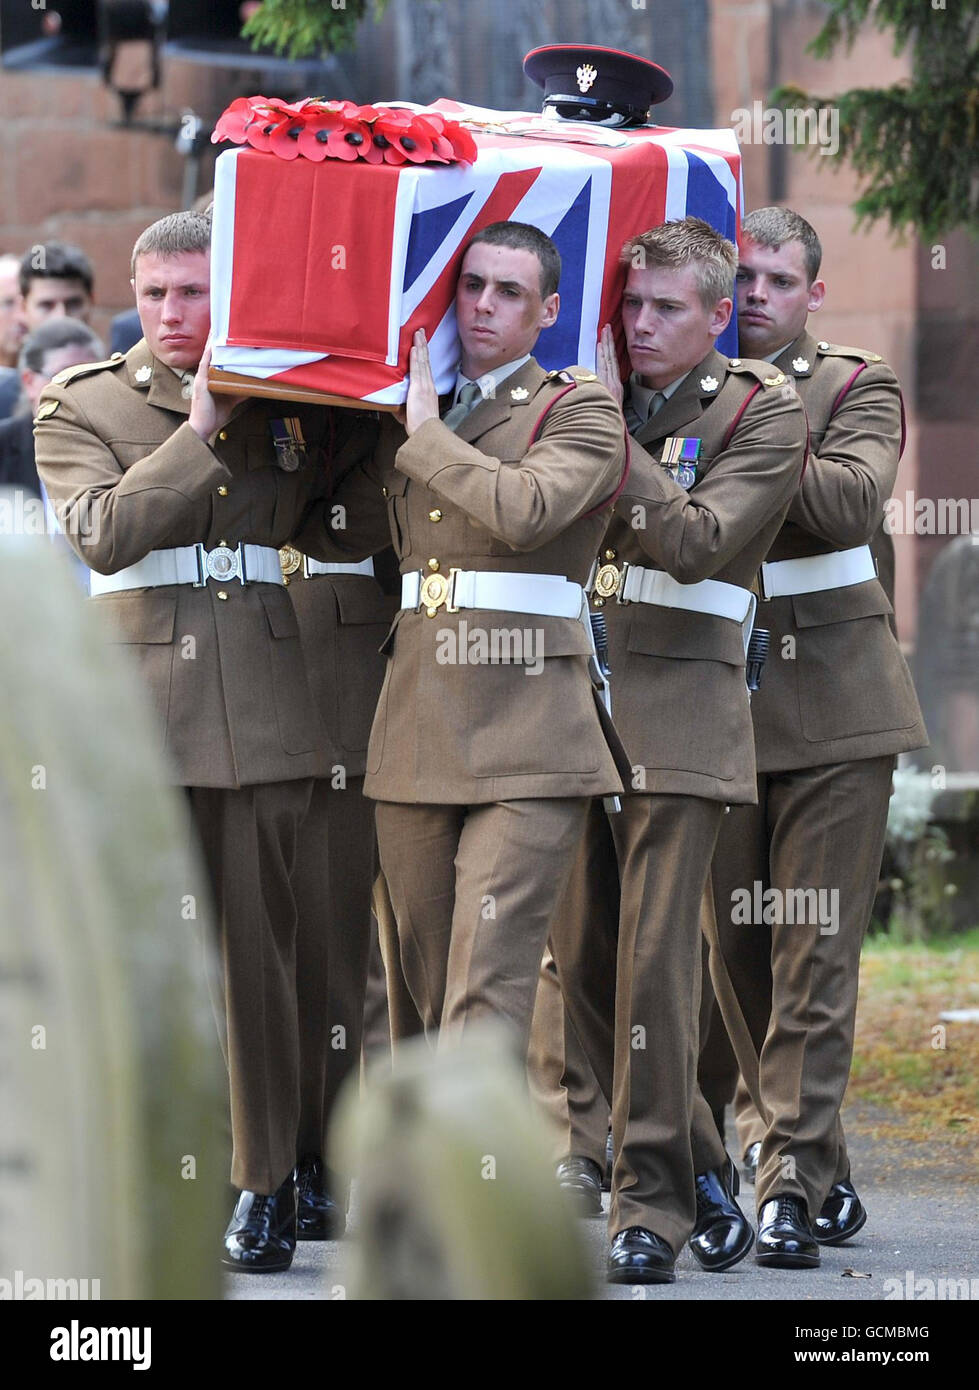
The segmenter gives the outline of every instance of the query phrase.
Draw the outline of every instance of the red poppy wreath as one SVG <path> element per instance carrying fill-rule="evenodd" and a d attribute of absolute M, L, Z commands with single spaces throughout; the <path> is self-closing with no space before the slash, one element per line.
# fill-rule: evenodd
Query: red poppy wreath
<path fill-rule="evenodd" d="M 290 160 L 301 156 L 317 163 L 330 157 L 347 161 L 362 160 L 372 164 L 473 163 L 477 155 L 476 143 L 466 128 L 434 111 L 417 112 L 407 109 L 309 98 L 293 103 L 257 96 L 238 98 L 222 113 L 211 136 L 212 142 L 232 141 Z"/>

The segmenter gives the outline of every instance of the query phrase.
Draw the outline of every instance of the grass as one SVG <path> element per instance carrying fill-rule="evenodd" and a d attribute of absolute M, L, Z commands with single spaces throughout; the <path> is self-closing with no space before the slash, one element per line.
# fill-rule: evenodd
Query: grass
<path fill-rule="evenodd" d="M 945 1150 L 949 1158 L 974 1155 L 979 1141 L 979 1022 L 961 1023 L 942 1020 L 940 1014 L 951 1009 L 979 1008 L 979 934 L 979 929 L 926 944 L 899 944 L 879 936 L 867 941 L 862 955 L 855 1051 L 848 1098 L 887 1112 L 881 1127 L 894 1139 L 924 1140 Z"/>

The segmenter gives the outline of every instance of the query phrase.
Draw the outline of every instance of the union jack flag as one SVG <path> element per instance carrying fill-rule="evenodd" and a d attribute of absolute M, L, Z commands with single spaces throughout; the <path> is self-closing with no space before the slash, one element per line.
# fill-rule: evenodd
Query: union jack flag
<path fill-rule="evenodd" d="M 359 162 L 290 160 L 244 148 L 222 153 L 216 167 L 212 269 L 213 366 L 282 388 L 319 391 L 380 405 L 396 406 L 405 398 L 409 348 L 416 328 L 425 328 L 438 390 L 451 390 L 459 357 L 453 299 L 464 246 L 475 232 L 494 221 L 513 220 L 534 224 L 555 239 L 562 258 L 559 321 L 540 335 L 534 355 L 547 370 L 577 363 L 593 368 L 599 328 L 614 318 L 625 276 L 618 254 L 628 237 L 667 220 L 695 214 L 736 240 L 742 209 L 740 153 L 733 131 L 654 128 L 618 131 L 524 113 L 492 111 L 441 100 L 434 108 L 476 124 L 477 161 L 471 166 L 367 165 Z M 722 352 L 737 352 L 733 324 L 717 344 Z"/>

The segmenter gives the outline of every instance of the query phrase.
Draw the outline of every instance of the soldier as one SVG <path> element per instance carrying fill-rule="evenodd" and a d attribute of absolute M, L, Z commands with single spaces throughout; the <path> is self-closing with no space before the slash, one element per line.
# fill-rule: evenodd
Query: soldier
<path fill-rule="evenodd" d="M 302 543 L 304 521 L 328 486 L 324 462 L 341 466 L 373 446 L 374 432 L 353 414 L 297 406 L 289 420 L 275 419 L 282 405 L 210 394 L 208 382 L 210 219 L 184 212 L 156 222 L 138 239 L 133 254 L 133 281 L 144 337 L 127 355 L 62 372 L 42 394 L 36 437 L 38 473 L 61 512 L 71 544 L 92 569 L 92 592 L 110 627 L 137 659 L 155 708 L 176 783 L 185 786 L 213 888 L 223 971 L 234 1150 L 231 1181 L 242 1191 L 224 1241 L 223 1264 L 240 1272 L 265 1272 L 289 1267 L 297 1237 L 294 1179 L 300 1100 L 295 887 L 292 870 L 317 768 L 317 731 L 295 613 L 284 588 L 278 548 L 292 537 Z"/>
<path fill-rule="evenodd" d="M 630 474 L 599 556 L 592 601 L 607 617 L 615 721 L 634 766 L 621 814 L 607 818 L 594 806 L 568 898 L 552 929 L 552 946 L 573 1024 L 612 1107 L 614 1147 L 608 1273 L 610 1282 L 673 1283 L 675 1257 L 686 1240 L 705 1270 L 728 1269 L 749 1251 L 754 1233 L 735 1202 L 736 1174 L 696 1085 L 702 902 L 725 804 L 753 801 L 755 784 L 744 643 L 755 605 L 750 587 L 800 480 L 806 440 L 805 412 L 784 375 L 763 363 L 723 358 L 713 346 L 730 319 L 737 249 L 706 223 L 690 217 L 636 236 L 622 251 L 628 274 L 622 302 L 622 322 L 632 370 L 623 409 L 632 438 Z M 599 350 L 599 377 L 623 400 L 612 331 L 604 328 Z"/>
<path fill-rule="evenodd" d="M 892 604 L 877 577 L 870 543 L 891 544 L 881 533 L 884 504 L 893 489 L 903 440 L 903 411 L 899 381 L 876 353 L 814 341 L 805 325 L 824 300 L 820 243 L 810 223 L 788 209 L 765 208 L 746 217 L 736 288 L 742 346 L 794 378 L 810 418 L 810 458 L 800 490 L 762 568 L 759 620 L 771 633 L 772 654 L 752 709 L 758 769 L 758 804 L 734 807 L 723 828 L 712 870 L 719 942 L 755 1045 L 754 1054 L 738 1056 L 744 1077 L 756 1071 L 764 1126 L 756 1182 L 759 1263 L 788 1267 L 818 1266 L 820 1244 L 840 1244 L 861 1228 L 867 1216 L 853 1187 L 839 1114 L 852 1055 L 860 950 L 878 882 L 895 754 L 922 746 L 926 738 L 911 680 L 891 626 Z M 757 909 L 772 888 L 771 908 Z"/>
<path fill-rule="evenodd" d="M 480 1016 L 508 1020 L 525 1055 L 548 924 L 570 871 L 590 797 L 616 793 L 622 785 L 588 668 L 593 646 L 583 618 L 583 585 L 626 461 L 621 420 L 614 403 L 590 371 L 544 372 L 530 355 L 539 332 L 557 319 L 560 260 L 552 241 L 534 227 L 502 222 L 479 231 L 465 250 L 455 298 L 462 357 L 452 406 L 441 420 L 423 333 L 415 335 L 404 429 L 387 430 L 377 463 L 352 473 L 333 498 L 345 507 L 346 529 L 333 532 L 336 558 L 369 552 L 388 538 L 377 526 L 377 504 L 383 496 L 402 571 L 402 605 L 385 648 L 390 659 L 368 749 L 366 793 L 376 800 L 379 853 L 397 921 L 405 977 L 427 1030 L 445 1035 Z"/>
<path fill-rule="evenodd" d="M 314 784 L 309 811 L 301 827 L 293 879 L 299 922 L 296 968 L 298 999 L 301 1104 L 297 1140 L 297 1239 L 304 1240 L 336 1239 L 344 1232 L 346 1195 L 325 1165 L 330 1117 L 342 1082 L 360 1063 L 370 939 L 371 895 L 376 863 L 373 805 L 363 795 L 367 740 L 385 670 L 379 650 L 398 604 L 385 590 L 393 590 L 396 575 L 390 550 L 377 559 L 377 573 L 387 582 L 381 587 L 372 558 L 359 563 L 320 562 L 289 545 L 281 551 L 283 576 L 296 610 L 312 695 L 320 718 Z"/>

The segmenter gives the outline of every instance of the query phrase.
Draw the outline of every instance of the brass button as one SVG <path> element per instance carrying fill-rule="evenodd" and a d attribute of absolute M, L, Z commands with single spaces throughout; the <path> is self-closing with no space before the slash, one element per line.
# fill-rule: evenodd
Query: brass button
<path fill-rule="evenodd" d="M 291 581 L 289 575 L 283 575 L 283 582 L 282 580 L 284 586 L 289 586 Z"/>
<path fill-rule="evenodd" d="M 224 539 L 220 539 L 218 542 L 218 546 L 223 547 L 227 547 L 227 541 Z"/>
<path fill-rule="evenodd" d="M 228 596 L 227 591 L 219 590 L 217 594 L 217 598 L 222 601 L 227 600 Z"/>
<path fill-rule="evenodd" d="M 604 558 L 609 561 L 614 560 L 617 556 L 617 552 L 613 549 L 610 548 L 605 550 L 604 554 Z"/>
<path fill-rule="evenodd" d="M 228 495 L 228 488 L 224 485 L 220 485 L 217 489 L 218 496 L 225 497 Z"/>
<path fill-rule="evenodd" d="M 428 515 L 430 521 L 435 522 L 439 522 L 442 518 L 442 511 L 436 508 L 430 511 Z"/>
<path fill-rule="evenodd" d="M 434 572 L 440 571 L 440 563 L 438 559 L 432 557 L 428 562 L 428 568 Z"/>
<path fill-rule="evenodd" d="M 218 439 L 222 441 L 226 441 L 228 437 L 227 430 L 223 429 L 218 433 Z"/>
<path fill-rule="evenodd" d="M 382 496 L 385 498 L 389 497 L 388 490 L 386 486 L 382 486 Z"/>
<path fill-rule="evenodd" d="M 594 607 L 599 608 L 603 607 L 605 603 L 605 599 L 597 595 L 593 600 Z"/>

